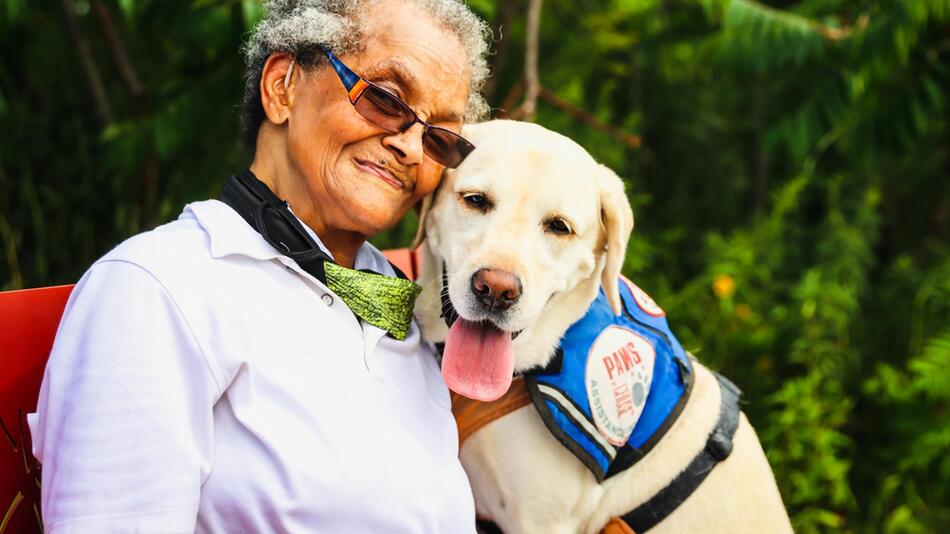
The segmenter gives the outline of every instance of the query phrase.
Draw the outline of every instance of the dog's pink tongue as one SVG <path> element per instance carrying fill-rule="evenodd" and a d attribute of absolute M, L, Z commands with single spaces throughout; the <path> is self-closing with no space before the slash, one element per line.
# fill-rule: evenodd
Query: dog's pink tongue
<path fill-rule="evenodd" d="M 493 401 L 504 395 L 511 385 L 514 363 L 514 356 L 510 334 L 485 323 L 474 323 L 458 318 L 450 328 L 445 344 L 442 362 L 442 374 L 449 389 L 463 396 L 480 401 Z"/>

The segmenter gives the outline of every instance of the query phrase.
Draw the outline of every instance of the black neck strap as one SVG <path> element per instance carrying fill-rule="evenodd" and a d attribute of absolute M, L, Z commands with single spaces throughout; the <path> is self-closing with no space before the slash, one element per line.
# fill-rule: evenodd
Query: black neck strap
<path fill-rule="evenodd" d="M 278 197 L 248 169 L 227 178 L 218 199 L 231 207 L 276 250 L 296 261 L 299 266 L 322 283 L 326 284 L 326 277 L 324 267 L 325 262 L 334 263 L 333 259 L 324 252 L 290 210 L 288 202 Z M 390 262 L 397 278 L 408 279 L 404 272 Z"/>
<path fill-rule="evenodd" d="M 226 181 L 219 196 L 220 200 L 231 207 L 275 249 L 296 261 L 300 267 L 312 275 L 322 283 L 327 283 L 323 263 L 332 260 L 319 246 L 304 228 L 298 219 L 291 213 L 287 202 L 279 198 L 248 169 L 238 174 L 230 176 Z"/>

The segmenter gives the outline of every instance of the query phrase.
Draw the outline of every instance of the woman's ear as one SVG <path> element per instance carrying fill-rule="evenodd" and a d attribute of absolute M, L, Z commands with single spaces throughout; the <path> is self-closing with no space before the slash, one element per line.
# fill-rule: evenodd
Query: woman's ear
<path fill-rule="evenodd" d="M 268 121 L 274 124 L 282 124 L 288 120 L 294 92 L 296 88 L 296 82 L 302 71 L 290 55 L 283 53 L 274 53 L 269 56 L 262 69 L 260 82 L 261 104 Z"/>
<path fill-rule="evenodd" d="M 627 246 L 634 224 L 633 213 L 624 190 L 624 182 L 607 166 L 599 165 L 594 178 L 600 193 L 602 231 L 605 233 L 605 250 L 606 258 L 601 280 L 601 284 L 613 310 L 618 315 L 622 312 L 622 306 L 618 284 Z"/>

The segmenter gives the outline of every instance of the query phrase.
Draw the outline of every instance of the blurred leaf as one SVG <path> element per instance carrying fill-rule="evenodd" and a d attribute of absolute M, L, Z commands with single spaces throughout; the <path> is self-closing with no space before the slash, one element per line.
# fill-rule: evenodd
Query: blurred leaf
<path fill-rule="evenodd" d="M 263 5 L 260 0 L 241 0 L 241 5 L 246 29 L 251 30 L 262 17 L 264 14 Z"/>
<path fill-rule="evenodd" d="M 134 13 L 135 5 L 135 0 L 118 0 L 118 4 L 122 13 L 126 19 L 132 19 Z"/>

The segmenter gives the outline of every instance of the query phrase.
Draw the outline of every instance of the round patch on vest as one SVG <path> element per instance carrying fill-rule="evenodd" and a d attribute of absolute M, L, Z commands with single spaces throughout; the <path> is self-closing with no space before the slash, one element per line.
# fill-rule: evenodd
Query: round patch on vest
<path fill-rule="evenodd" d="M 626 443 L 644 409 L 651 385 L 656 352 L 652 344 L 645 338 L 629 329 L 618 326 L 610 326 L 597 337 L 589 350 L 586 371 L 586 387 L 594 423 L 602 435 L 612 444 L 620 446 Z"/>
<path fill-rule="evenodd" d="M 634 283 L 625 277 L 621 277 L 630 290 L 638 306 L 647 314 L 654 317 L 661 317 L 665 316 L 665 311 L 659 307 L 652 297 L 651 297 Z"/>

